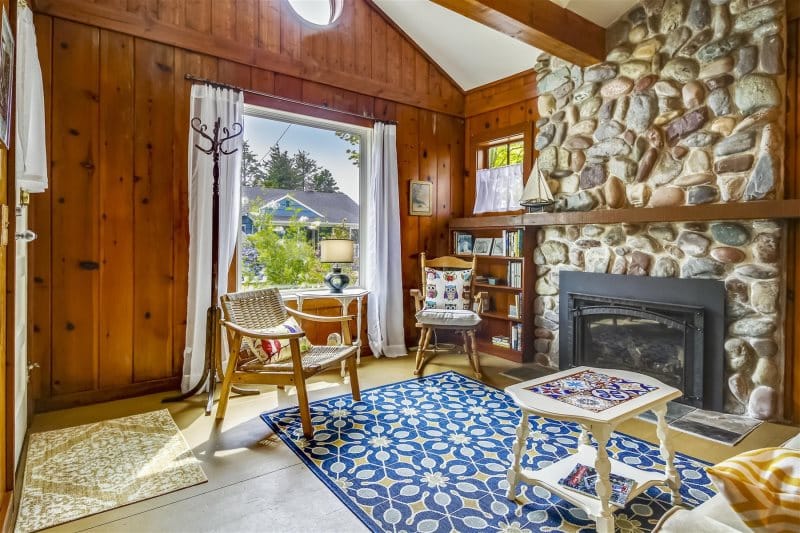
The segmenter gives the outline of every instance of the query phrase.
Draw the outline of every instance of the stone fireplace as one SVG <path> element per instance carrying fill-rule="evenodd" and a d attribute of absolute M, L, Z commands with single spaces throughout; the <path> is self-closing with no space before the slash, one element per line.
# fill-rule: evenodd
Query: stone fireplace
<path fill-rule="evenodd" d="M 544 54 L 535 65 L 539 93 L 535 143 L 539 170 L 546 174 L 559 211 L 582 211 L 660 208 L 659 222 L 584 224 L 540 228 L 536 252 L 535 361 L 557 369 L 562 363 L 566 331 L 560 324 L 560 274 L 570 271 L 685 280 L 714 280 L 724 288 L 725 309 L 722 348 L 717 354 L 715 384 L 722 392 L 712 405 L 726 412 L 766 418 L 782 418 L 784 354 L 783 320 L 786 295 L 784 250 L 785 224 L 778 220 L 688 220 L 669 216 L 670 207 L 705 206 L 724 214 L 726 204 L 782 198 L 786 75 L 786 27 L 784 2 L 776 0 L 643 0 L 607 30 L 607 56 L 604 62 L 583 69 Z M 709 377 L 703 374 L 703 405 Z M 602 324 L 596 324 L 597 334 L 609 334 Z"/>
<path fill-rule="evenodd" d="M 559 366 L 563 369 L 581 365 L 628 370 L 649 375 L 683 391 L 685 395 L 678 401 L 694 407 L 717 410 L 723 410 L 723 355 L 725 290 L 723 283 L 713 280 L 679 279 L 626 276 L 566 271 L 561 273 L 560 313 L 559 328 L 566 333 L 560 337 Z"/>

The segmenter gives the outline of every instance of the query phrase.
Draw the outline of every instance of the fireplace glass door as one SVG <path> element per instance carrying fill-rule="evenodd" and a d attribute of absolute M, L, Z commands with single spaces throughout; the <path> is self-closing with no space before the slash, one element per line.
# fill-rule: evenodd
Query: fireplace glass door
<path fill-rule="evenodd" d="M 683 403 L 702 405 L 702 380 L 696 378 L 702 376 L 702 333 L 703 309 L 689 306 L 662 305 L 645 302 L 632 302 L 600 297 L 581 297 L 574 295 L 570 309 L 573 319 L 571 331 L 574 354 L 573 365 L 626 370 L 651 376 L 684 392 Z"/>

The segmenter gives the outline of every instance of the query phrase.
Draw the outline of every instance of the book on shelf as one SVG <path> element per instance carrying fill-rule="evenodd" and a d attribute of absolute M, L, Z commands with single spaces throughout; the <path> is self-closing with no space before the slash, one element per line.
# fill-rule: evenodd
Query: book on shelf
<path fill-rule="evenodd" d="M 511 257 L 522 257 L 522 253 L 523 229 L 518 229 L 516 230 L 503 230 L 502 233 L 503 246 L 505 253 L 504 255 Z"/>
<path fill-rule="evenodd" d="M 514 324 L 511 328 L 510 344 L 510 348 L 518 351 L 522 351 L 522 324 Z"/>
<path fill-rule="evenodd" d="M 508 283 L 509 287 L 518 288 L 522 288 L 522 263 L 518 261 L 512 261 L 508 263 L 507 271 L 507 275 Z"/>
<path fill-rule="evenodd" d="M 559 484 L 590 496 L 597 497 L 596 489 L 597 475 L 597 471 L 592 467 L 578 463 L 568 475 L 559 481 Z M 630 495 L 636 484 L 636 480 L 611 473 L 609 477 L 611 488 L 610 502 L 621 507 L 625 506 Z"/>
<path fill-rule="evenodd" d="M 521 306 L 522 301 L 521 294 L 514 294 L 514 303 L 509 305 L 509 309 L 508 314 L 509 318 L 520 319 L 522 318 L 522 304 Z"/>

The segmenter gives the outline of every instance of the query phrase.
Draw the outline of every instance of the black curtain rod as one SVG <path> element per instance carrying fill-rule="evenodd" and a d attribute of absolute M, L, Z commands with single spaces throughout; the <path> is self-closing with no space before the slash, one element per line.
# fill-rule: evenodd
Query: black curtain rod
<path fill-rule="evenodd" d="M 361 114 L 335 109 L 321 105 L 309 103 L 289 98 L 244 88 L 198 77 L 186 73 L 185 79 L 197 83 L 202 83 L 216 87 L 231 89 L 266 97 L 286 102 L 300 105 L 316 109 L 346 115 L 388 124 L 396 125 L 397 121 L 384 120 L 378 119 L 373 116 L 365 114 Z"/>

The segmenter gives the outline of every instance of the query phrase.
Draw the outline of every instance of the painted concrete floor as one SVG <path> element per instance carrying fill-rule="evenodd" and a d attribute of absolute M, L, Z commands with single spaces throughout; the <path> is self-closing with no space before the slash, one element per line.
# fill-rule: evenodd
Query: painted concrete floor
<path fill-rule="evenodd" d="M 47 531 L 160 532 L 263 531 L 286 532 L 354 532 L 367 530 L 361 523 L 270 430 L 257 416 L 262 412 L 296 404 L 296 398 L 293 387 L 281 392 L 272 386 L 263 386 L 261 396 L 232 397 L 225 421 L 217 425 L 213 416 L 205 417 L 201 399 L 177 404 L 160 404 L 161 399 L 174 393 L 165 393 L 41 414 L 34 418 L 30 431 L 37 432 L 73 426 L 168 407 L 208 477 L 207 483 L 105 512 L 53 528 Z M 713 463 L 750 449 L 777 445 L 797 433 L 799 428 L 765 423 L 735 447 L 729 447 L 677 432 L 673 433 L 676 450 Z M 367 357 L 362 360 L 359 377 L 362 389 L 412 378 L 413 358 L 377 359 Z M 349 394 L 349 387 L 335 371 L 314 377 L 310 384 L 310 401 L 341 394 Z M 440 354 L 425 367 L 424 374 L 431 374 L 450 369 L 472 376 L 464 354 Z M 497 387 L 503 387 L 513 382 L 498 374 L 514 364 L 496 357 L 482 355 L 484 382 Z M 622 425 L 619 430 L 652 442 L 656 441 L 654 424 L 633 419 Z"/>

